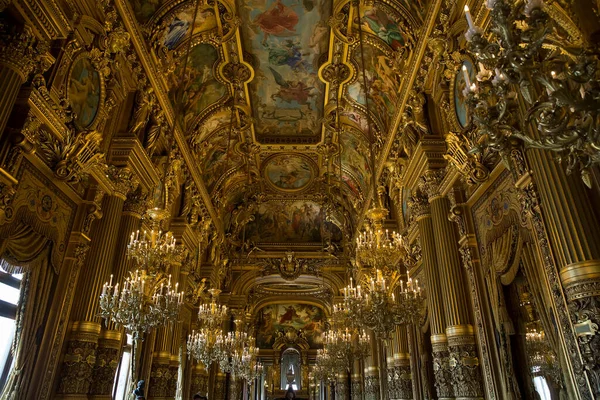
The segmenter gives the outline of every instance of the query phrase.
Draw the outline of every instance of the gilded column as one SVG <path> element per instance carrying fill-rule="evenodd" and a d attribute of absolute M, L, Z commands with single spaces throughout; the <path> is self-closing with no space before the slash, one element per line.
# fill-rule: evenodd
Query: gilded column
<path fill-rule="evenodd" d="M 445 328 L 444 306 L 442 300 L 441 282 L 439 276 L 436 250 L 437 244 L 435 239 L 429 203 L 427 197 L 421 192 L 417 192 L 411 197 L 410 204 L 412 212 L 417 222 L 422 251 L 422 262 L 424 271 L 427 300 L 428 315 L 430 326 L 435 387 L 439 399 L 453 398 L 453 388 L 451 384 L 451 375 L 449 363 L 448 344 Z"/>
<path fill-rule="evenodd" d="M 444 299 L 444 307 L 447 326 L 446 331 L 449 353 L 449 361 L 452 374 L 452 384 L 455 397 L 463 399 L 483 399 L 483 387 L 473 327 L 470 322 L 468 293 L 462 273 L 461 261 L 458 250 L 458 240 L 454 224 L 449 220 L 450 212 L 450 200 L 439 192 L 439 186 L 443 177 L 444 170 L 428 170 L 421 179 L 420 184 L 421 189 L 427 193 L 430 205 L 436 245 L 435 249 L 440 272 L 442 295 Z"/>
<path fill-rule="evenodd" d="M 336 400 L 350 400 L 350 391 L 348 385 L 348 375 L 346 371 L 341 372 L 337 375 L 336 392 Z"/>
<path fill-rule="evenodd" d="M 525 210 L 530 217 L 542 255 L 557 310 L 559 323 L 566 326 L 560 330 L 573 370 L 574 378 L 581 396 L 600 398 L 600 335 L 597 328 L 600 324 L 600 217 L 597 205 L 593 204 L 590 192 L 577 177 L 567 176 L 563 165 L 558 165 L 551 155 L 544 151 L 532 149 L 525 154 L 532 170 L 535 184 L 527 182 L 527 172 L 518 163 L 520 159 L 515 160 L 518 166 L 517 171 L 517 186 L 523 189 L 522 202 Z M 555 275 L 558 268 L 568 307 L 568 311 L 564 309 Z M 567 325 L 569 316 L 574 326 L 572 331 Z M 573 335 L 577 338 L 577 350 L 574 345 Z M 536 195 L 536 188 L 539 193 L 539 200 Z M 545 235 L 549 241 L 549 246 L 545 239 Z M 552 266 L 552 259 L 557 263 Z"/>
<path fill-rule="evenodd" d="M 121 169 L 111 168 L 108 174 L 114 184 L 114 196 L 104 196 L 102 204 L 103 217 L 93 226 L 91 234 L 92 243 L 86 262 L 85 269 L 80 275 L 75 297 L 79 300 L 74 304 L 71 319 L 75 321 L 72 326 L 64 362 L 63 363 L 58 391 L 59 395 L 67 395 L 71 398 L 86 398 L 92 387 L 92 380 L 97 357 L 98 342 L 102 337 L 102 343 L 107 345 L 108 349 L 114 350 L 116 340 L 121 340 L 114 334 L 100 335 L 101 329 L 101 320 L 98 316 L 99 308 L 99 299 L 103 284 L 108 281 L 112 263 L 105 261 L 114 259 L 121 215 L 127 194 L 135 183 L 131 172 L 125 168 Z M 85 357 L 80 356 L 85 353 Z"/>
<path fill-rule="evenodd" d="M 191 399 L 195 394 L 198 394 L 208 396 L 208 372 L 200 362 L 191 368 L 192 372 L 190 396 Z"/>
<path fill-rule="evenodd" d="M 216 372 L 216 376 L 213 393 L 214 393 L 214 397 L 213 395 L 214 400 L 225 400 L 226 394 L 226 374 L 225 374 L 220 371 Z"/>
<path fill-rule="evenodd" d="M 351 396 L 352 400 L 363 400 L 363 376 L 361 372 L 361 366 L 360 360 L 354 360 L 352 376 L 351 377 Z"/>
<path fill-rule="evenodd" d="M 97 356 L 90 393 L 94 399 L 111 399 L 112 391 L 116 372 L 122 352 L 121 340 L 122 336 L 122 330 L 117 328 L 112 321 L 107 321 L 101 332 L 98 344 Z M 112 265 L 113 282 L 123 282 L 132 266 L 132 260 L 128 260 L 126 252 L 130 234 L 140 227 L 140 221 L 146 205 L 146 197 L 139 189 L 128 194 L 124 204 L 122 215 L 120 221 L 116 244 L 116 249 Z"/>
<path fill-rule="evenodd" d="M 30 75 L 36 67 L 43 69 L 39 72 L 44 72 L 52 63 L 47 64 L 42 62 L 42 54 L 46 53 L 48 46 L 37 41 L 30 28 L 26 27 L 23 31 L 12 35 L 0 36 L 0 94 L 0 138 L 6 139 L 3 133 L 14 105 L 21 86 L 27 81 Z"/>
<path fill-rule="evenodd" d="M 125 199 L 124 195 L 105 197 L 102 204 L 103 217 L 92 229 L 92 243 L 87 260 L 85 269 L 80 276 L 76 292 L 77 301 L 73 306 L 72 319 L 76 321 L 72 326 L 66 355 L 63 364 L 58 393 L 75 398 L 86 398 L 91 386 L 94 368 L 96 361 L 98 341 L 100 337 L 101 325 L 98 306 L 102 285 L 108 280 L 111 263 L 105 260 L 113 260 L 122 209 Z M 114 337 L 109 335 L 103 338 L 107 342 L 114 341 Z"/>
<path fill-rule="evenodd" d="M 397 327 L 398 351 L 394 356 L 394 366 L 397 394 L 397 398 L 401 400 L 412 400 L 413 398 L 412 378 L 410 360 L 408 334 L 407 330 L 410 327 L 404 326 Z"/>

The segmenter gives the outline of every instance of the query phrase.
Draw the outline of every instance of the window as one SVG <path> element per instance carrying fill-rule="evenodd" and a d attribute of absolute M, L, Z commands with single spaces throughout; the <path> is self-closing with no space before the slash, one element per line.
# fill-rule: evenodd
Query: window
<path fill-rule="evenodd" d="M 545 377 L 541 376 L 536 376 L 533 380 L 535 389 L 539 395 L 540 400 L 552 400 L 551 394 Z"/>
<path fill-rule="evenodd" d="M 9 274 L 0 267 L 0 389 L 2 389 L 6 383 L 13 361 L 11 349 L 15 334 L 17 307 L 20 295 L 21 284 L 23 276 L 22 274 Z"/>
<path fill-rule="evenodd" d="M 127 333 L 127 339 L 115 379 L 113 393 L 113 399 L 118 400 L 126 400 L 128 397 L 128 389 L 131 389 L 130 374 L 131 351 L 132 343 L 132 336 Z"/>

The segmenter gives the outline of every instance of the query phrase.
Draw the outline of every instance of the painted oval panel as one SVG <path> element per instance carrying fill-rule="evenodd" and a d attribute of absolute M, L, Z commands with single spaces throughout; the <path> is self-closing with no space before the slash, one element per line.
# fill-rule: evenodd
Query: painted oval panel
<path fill-rule="evenodd" d="M 295 154 L 280 154 L 266 161 L 264 173 L 269 182 L 278 189 L 285 191 L 296 191 L 304 189 L 311 181 L 313 177 L 313 173 L 314 169 L 311 161 L 305 157 Z"/>
<path fill-rule="evenodd" d="M 464 60 L 456 73 L 454 83 L 454 100 L 456 116 L 461 127 L 464 128 L 468 126 L 470 122 L 470 117 L 467 109 L 465 93 L 466 84 L 462 70 L 462 66 L 466 66 L 471 82 L 475 82 L 476 78 L 475 70 L 473 64 L 468 60 Z"/>
<path fill-rule="evenodd" d="M 69 100 L 72 110 L 75 115 L 75 122 L 77 126 L 84 129 L 88 127 L 94 122 L 100 105 L 101 93 L 101 86 L 100 75 L 93 67 L 88 58 L 80 58 L 74 65 L 70 76 L 69 93 Z"/>

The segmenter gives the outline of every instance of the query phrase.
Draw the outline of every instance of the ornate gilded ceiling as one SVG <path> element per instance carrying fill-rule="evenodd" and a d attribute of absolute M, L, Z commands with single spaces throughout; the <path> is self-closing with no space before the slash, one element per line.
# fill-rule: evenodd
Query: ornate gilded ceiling
<path fill-rule="evenodd" d="M 191 150 L 208 194 L 229 238 L 240 243 L 249 241 L 256 246 L 267 244 L 319 244 L 337 242 L 353 231 L 368 196 L 372 170 L 369 158 L 369 141 L 373 140 L 376 154 L 382 150 L 396 119 L 399 90 L 407 64 L 413 56 L 417 33 L 421 29 L 426 8 L 424 1 L 383 1 L 354 4 L 345 1 L 309 0 L 169 1 L 159 0 L 130 0 L 131 10 L 148 41 L 147 47 L 159 70 L 187 144 Z M 358 12 L 362 19 L 363 41 L 359 40 Z M 369 122 L 366 113 L 367 102 L 371 113 Z"/>

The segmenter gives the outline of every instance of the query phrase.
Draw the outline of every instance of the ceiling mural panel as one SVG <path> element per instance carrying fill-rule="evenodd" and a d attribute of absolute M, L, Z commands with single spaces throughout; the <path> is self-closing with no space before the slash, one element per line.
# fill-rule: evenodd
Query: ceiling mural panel
<path fill-rule="evenodd" d="M 171 97 L 174 104 L 179 106 L 184 119 L 184 126 L 189 126 L 189 123 L 197 118 L 209 107 L 224 97 L 227 93 L 227 87 L 221 81 L 217 80 L 215 71 L 219 61 L 219 52 L 214 46 L 205 43 L 201 43 L 191 48 L 187 63 L 182 62 L 172 76 L 174 90 L 171 91 Z M 181 71 L 185 66 L 185 72 Z"/>
<path fill-rule="evenodd" d="M 167 49 L 171 50 L 177 47 L 185 38 L 190 36 L 190 29 L 194 21 L 194 12 L 196 7 L 191 3 L 175 14 L 166 30 L 162 39 L 164 45 Z M 214 7 L 210 5 L 200 5 L 196 13 L 196 17 L 193 30 L 191 36 L 210 31 L 217 28 L 217 22 L 216 13 Z"/>
<path fill-rule="evenodd" d="M 139 23 L 143 25 L 143 24 L 147 23 L 159 8 L 169 1 L 165 0 L 131 0 L 131 4 L 135 15 Z"/>
<path fill-rule="evenodd" d="M 368 188 L 371 172 L 368 155 L 369 155 L 369 145 L 367 139 L 361 134 L 350 129 L 343 130 L 343 132 L 340 139 L 342 148 L 342 160 L 343 168 L 347 173 L 349 172 L 357 181 L 364 192 Z"/>
<path fill-rule="evenodd" d="M 366 84 L 369 94 L 368 98 L 369 106 L 374 122 L 380 122 L 383 127 L 382 131 L 387 131 L 392 121 L 396 106 L 398 89 L 400 81 L 399 77 L 391 67 L 391 61 L 386 53 L 377 47 L 370 45 L 363 46 L 366 78 Z M 347 91 L 348 97 L 362 106 L 366 106 L 365 89 L 365 81 L 362 70 L 360 69 L 356 80 L 347 87 Z M 354 54 L 354 60 L 357 64 L 362 66 L 362 58 L 360 48 Z"/>
<path fill-rule="evenodd" d="M 254 107 L 255 131 L 258 136 L 273 136 L 280 137 L 311 136 L 320 137 L 321 127 L 319 121 L 322 117 L 325 85 L 319 80 L 317 75 L 319 55 L 327 50 L 329 42 L 329 29 L 326 22 L 331 13 L 331 1 L 321 0 L 240 0 L 240 16 L 246 23 L 241 28 L 245 50 L 253 55 L 256 75 L 250 86 L 251 101 Z"/>
<path fill-rule="evenodd" d="M 242 164 L 242 156 L 234 149 L 239 141 L 238 137 L 234 135 L 228 135 L 227 129 L 221 129 L 199 144 L 196 148 L 204 182 L 209 193 L 214 189 L 218 181 L 223 178 L 224 174 L 235 166 Z"/>
<path fill-rule="evenodd" d="M 265 307 L 258 311 L 256 324 L 257 328 L 256 343 L 259 348 L 266 349 L 272 348 L 278 333 L 284 333 L 286 328 L 292 327 L 303 334 L 312 348 L 318 348 L 322 347 L 322 335 L 324 328 L 325 320 L 325 316 L 322 309 L 313 305 L 303 304 L 273 304 Z"/>
<path fill-rule="evenodd" d="M 339 241 L 343 238 L 339 228 L 330 222 L 325 221 L 324 209 L 317 202 L 306 200 L 299 200 L 288 202 L 272 200 L 260 204 L 253 220 L 246 225 L 245 237 L 253 243 L 322 243 L 324 238 L 331 235 L 333 241 Z"/>
<path fill-rule="evenodd" d="M 307 188 L 314 178 L 317 169 L 315 164 L 309 157 L 296 153 L 289 153 L 287 154 L 278 154 L 267 159 L 264 163 L 264 175 L 268 183 L 276 189 L 286 192 L 296 192 Z"/>

